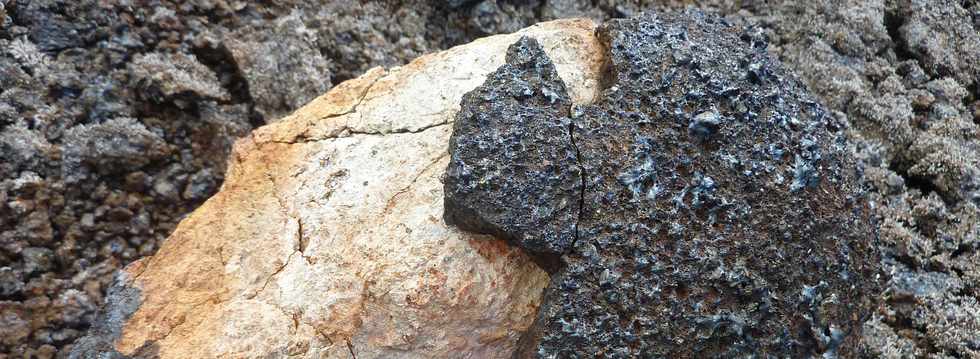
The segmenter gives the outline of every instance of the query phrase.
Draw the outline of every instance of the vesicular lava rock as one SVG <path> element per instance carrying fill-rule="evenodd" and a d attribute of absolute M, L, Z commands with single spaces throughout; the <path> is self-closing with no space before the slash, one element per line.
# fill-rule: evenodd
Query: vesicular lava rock
<path fill-rule="evenodd" d="M 475 231 L 512 239 L 518 246 L 535 253 L 555 254 L 564 252 L 573 242 L 576 234 L 575 222 L 579 214 L 582 185 L 576 152 L 570 138 L 568 112 L 572 104 L 564 85 L 553 65 L 534 40 L 524 37 L 508 50 L 507 63 L 491 75 L 481 90 L 464 95 L 460 117 L 467 120 L 456 122 L 449 150 L 456 155 L 447 170 L 446 188 L 452 190 L 453 196 L 447 196 L 445 215 L 447 222 Z M 507 166 L 500 166 L 498 161 L 503 161 Z M 496 209 L 473 211 L 482 208 Z"/>
<path fill-rule="evenodd" d="M 840 125 L 767 53 L 765 40 L 714 16 L 693 11 L 675 14 L 648 14 L 632 20 L 611 21 L 599 28 L 598 35 L 608 53 L 607 87 L 594 105 L 560 109 L 568 104 L 546 55 L 533 41 L 523 40 L 512 46 L 506 65 L 465 98 L 455 125 L 446 183 L 446 220 L 465 229 L 490 233 L 500 230 L 518 246 L 537 253 L 542 248 L 565 249 L 535 323 L 522 339 L 521 357 L 637 356 L 692 357 L 729 357 L 753 354 L 764 357 L 855 357 L 861 324 L 869 316 L 879 290 L 877 233 L 858 182 L 857 166 L 845 146 Z M 581 183 L 581 215 L 568 215 L 576 206 L 567 202 Z M 570 145 L 578 152 L 577 159 L 565 156 Z M 576 228 L 572 243 L 565 234 L 566 228 Z"/>

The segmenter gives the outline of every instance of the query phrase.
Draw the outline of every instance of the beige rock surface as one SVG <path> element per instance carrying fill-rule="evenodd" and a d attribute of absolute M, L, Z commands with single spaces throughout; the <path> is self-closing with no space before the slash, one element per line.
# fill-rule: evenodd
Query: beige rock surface
<path fill-rule="evenodd" d="M 495 36 L 424 57 L 400 68 L 373 70 L 359 78 L 343 83 L 286 118 L 260 129 L 237 143 L 222 190 L 182 222 L 156 255 L 132 264 L 120 275 L 101 327 L 75 346 L 74 357 L 90 357 L 96 352 L 168 358 L 242 358 L 246 357 L 357 358 L 509 358 L 518 338 L 533 319 L 548 277 L 525 256 L 501 241 L 457 231 L 442 222 L 442 175 L 447 163 L 447 143 L 461 96 L 483 82 L 487 74 L 502 64 L 507 46 L 526 34 L 543 43 L 578 104 L 592 101 L 598 91 L 602 55 L 588 20 L 565 20 L 535 25 L 516 34 Z"/>

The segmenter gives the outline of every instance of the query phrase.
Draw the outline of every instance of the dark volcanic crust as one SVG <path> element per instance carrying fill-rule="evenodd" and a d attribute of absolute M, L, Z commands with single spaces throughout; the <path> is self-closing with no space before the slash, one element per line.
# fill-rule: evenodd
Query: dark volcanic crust
<path fill-rule="evenodd" d="M 598 30 L 610 58 L 609 86 L 596 104 L 572 109 L 551 63 L 533 40 L 523 39 L 510 49 L 508 63 L 464 99 L 450 147 L 452 156 L 446 177 L 446 220 L 465 229 L 500 235 L 535 253 L 547 249 L 563 254 L 535 324 L 523 339 L 521 357 L 730 357 L 754 354 L 765 357 L 855 356 L 861 324 L 869 315 L 880 289 L 876 227 L 871 224 L 867 202 L 857 183 L 857 166 L 845 147 L 840 124 L 766 53 L 766 42 L 753 32 L 697 11 L 673 14 L 651 13 L 635 19 L 611 21 Z M 549 163 L 531 175 L 499 175 L 521 173 L 531 163 Z M 557 130 L 571 116 L 571 138 Z M 581 195 L 581 213 L 569 202 Z M 576 229 L 569 243 L 567 228 Z"/>
<path fill-rule="evenodd" d="M 576 152 L 571 141 L 568 113 L 572 103 L 553 65 L 534 39 L 523 38 L 507 50 L 507 63 L 491 74 L 482 87 L 464 95 L 450 143 L 452 158 L 445 177 L 445 187 L 454 195 L 445 197 L 445 218 L 447 222 L 468 230 L 510 239 L 513 243 L 535 254 L 560 254 L 567 250 L 575 239 L 575 224 L 579 215 L 582 189 L 582 181 Z"/>

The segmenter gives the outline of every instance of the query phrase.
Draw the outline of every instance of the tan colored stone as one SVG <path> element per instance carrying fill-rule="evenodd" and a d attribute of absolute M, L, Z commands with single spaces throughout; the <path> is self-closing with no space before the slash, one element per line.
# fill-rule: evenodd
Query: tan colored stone
<path fill-rule="evenodd" d="M 458 231 L 442 222 L 442 185 L 439 180 L 447 164 L 447 143 L 461 96 L 482 83 L 488 74 L 502 64 L 507 47 L 522 35 L 532 36 L 544 45 L 577 103 L 591 102 L 598 92 L 602 55 L 589 20 L 565 20 L 535 25 L 516 34 L 495 36 L 420 58 L 403 67 L 372 70 L 360 78 L 343 83 L 286 118 L 261 128 L 236 144 L 223 189 L 182 222 L 156 255 L 126 267 L 119 286 L 139 295 L 140 304 L 131 315 L 119 299 L 110 297 L 109 314 L 123 325 L 104 330 L 115 350 L 126 355 L 158 355 L 162 358 L 242 358 L 246 357 L 363 358 L 509 357 L 519 337 L 533 319 L 548 277 L 523 254 L 500 241 Z"/>

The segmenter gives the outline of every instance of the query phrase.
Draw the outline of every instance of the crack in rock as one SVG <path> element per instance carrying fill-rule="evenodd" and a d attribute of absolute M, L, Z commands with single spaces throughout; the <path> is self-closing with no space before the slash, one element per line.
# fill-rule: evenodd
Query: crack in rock
<path fill-rule="evenodd" d="M 400 196 L 408 192 L 417 182 L 420 178 L 431 170 L 441 160 L 448 156 L 448 153 L 442 153 L 420 170 L 412 179 L 409 183 L 397 191 L 386 202 L 382 215 L 383 216 L 388 215 L 396 203 L 396 199 Z"/>
<path fill-rule="evenodd" d="M 354 348 L 350 340 L 346 340 L 346 345 L 350 355 L 351 355 L 352 359 L 357 359 Z"/>
<path fill-rule="evenodd" d="M 371 131 L 363 130 L 359 130 L 345 123 L 338 129 L 333 130 L 330 134 L 323 136 L 309 136 L 309 129 L 301 133 L 296 135 L 290 140 L 269 139 L 266 143 L 291 144 L 317 142 L 339 138 L 351 137 L 357 135 L 378 135 L 382 136 L 390 134 L 412 134 L 424 132 L 430 129 L 440 127 L 451 123 L 451 120 L 447 120 L 430 124 L 414 129 L 407 128 Z M 357 114 L 360 106 L 366 99 L 372 88 L 388 75 L 382 75 L 373 79 L 357 97 L 357 99 L 350 109 L 345 111 L 324 116 L 317 117 L 316 121 L 320 122 L 350 115 Z M 444 115 L 447 111 L 439 112 L 421 115 L 424 116 L 431 116 Z M 311 122 L 309 126 L 315 126 Z"/>
<path fill-rule="evenodd" d="M 462 229 L 502 237 L 531 254 L 553 276 L 534 325 L 522 336 L 518 357 L 673 357 L 686 358 L 762 356 L 785 357 L 855 357 L 863 319 L 868 318 L 880 289 L 876 227 L 871 224 L 870 207 L 856 177 L 856 163 L 826 110 L 770 56 L 750 32 L 714 16 L 691 10 L 681 13 L 650 13 L 634 19 L 609 21 L 596 31 L 609 59 L 605 90 L 594 104 L 572 109 L 566 88 L 539 43 L 526 37 L 509 47 L 506 64 L 490 75 L 484 84 L 464 96 L 449 145 L 451 157 L 445 176 L 445 221 Z"/>
<path fill-rule="evenodd" d="M 395 134 L 416 134 L 451 124 L 453 121 L 443 121 L 437 123 L 431 124 L 415 129 L 399 129 L 384 131 L 361 131 L 352 129 L 346 125 L 331 135 L 319 137 L 304 137 L 291 141 L 277 140 L 273 139 L 265 142 L 266 143 L 287 144 L 287 145 L 308 143 L 312 143 L 331 140 L 339 138 L 345 138 L 357 136 L 383 136 Z"/>

